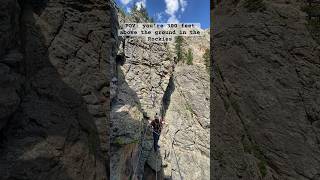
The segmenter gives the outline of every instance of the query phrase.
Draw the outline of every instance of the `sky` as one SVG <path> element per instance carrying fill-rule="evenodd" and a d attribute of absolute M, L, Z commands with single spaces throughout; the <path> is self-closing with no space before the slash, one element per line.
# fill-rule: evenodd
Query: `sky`
<path fill-rule="evenodd" d="M 142 6 L 146 7 L 149 15 L 154 18 L 155 22 L 162 23 L 200 23 L 202 28 L 206 29 L 210 27 L 210 0 L 115 0 L 115 2 L 127 12 L 130 12 L 131 7 L 136 4 L 138 8 Z"/>

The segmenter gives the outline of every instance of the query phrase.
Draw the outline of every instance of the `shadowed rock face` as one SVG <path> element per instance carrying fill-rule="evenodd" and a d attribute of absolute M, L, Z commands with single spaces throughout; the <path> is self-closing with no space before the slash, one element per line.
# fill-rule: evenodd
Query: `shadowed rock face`
<path fill-rule="evenodd" d="M 108 157 L 107 118 L 108 90 L 107 59 L 110 53 L 106 51 L 110 32 L 105 30 L 110 26 L 111 15 L 106 13 L 111 7 L 104 1 L 44 1 L 30 1 L 2 0 L 0 6 L 0 15 L 1 19 L 0 30 L 0 80 L 0 179 L 34 179 L 97 180 L 108 179 Z"/>
<path fill-rule="evenodd" d="M 214 30 L 212 38 L 213 74 L 213 86 L 211 95 L 212 101 L 212 120 L 213 126 L 212 133 L 213 153 L 212 174 L 213 179 L 255 179 L 286 179 L 291 180 L 319 179 L 320 165 L 319 133 L 320 107 L 320 73 L 319 46 L 309 33 L 306 27 L 306 14 L 300 11 L 300 4 L 296 2 L 266 1 L 259 5 L 259 10 L 248 12 L 248 8 L 245 8 L 245 1 L 223 1 L 215 7 L 213 15 L 214 21 Z"/>

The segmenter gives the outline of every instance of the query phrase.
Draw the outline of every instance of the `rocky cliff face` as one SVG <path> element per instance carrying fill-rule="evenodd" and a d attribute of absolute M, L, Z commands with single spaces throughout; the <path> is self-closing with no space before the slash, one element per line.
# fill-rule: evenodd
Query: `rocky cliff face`
<path fill-rule="evenodd" d="M 203 66 L 191 65 L 182 65 L 176 67 L 172 81 L 169 86 L 171 95 L 166 100 L 166 104 L 168 105 L 165 116 L 166 122 L 169 125 L 165 125 L 160 137 L 160 159 L 158 158 L 156 163 L 152 155 L 148 160 L 148 165 L 156 169 L 162 169 L 164 178 L 173 179 L 183 179 L 194 180 L 192 179 L 207 180 L 210 178 L 210 158 L 209 154 L 210 146 L 210 120 L 209 116 L 210 112 L 209 103 L 210 99 L 209 94 L 209 75 Z"/>
<path fill-rule="evenodd" d="M 106 51 L 109 35 L 105 28 L 110 28 L 110 21 L 111 15 L 106 13 L 111 7 L 104 1 L 51 1 L 3 0 L 0 7 L 1 24 L 0 55 L 0 71 L 1 75 L 0 86 L 0 179 L 73 179 L 98 180 L 107 179 L 108 163 L 107 113 L 108 93 L 107 59 L 110 53 Z"/>
<path fill-rule="evenodd" d="M 118 56 L 112 61 L 112 67 L 111 98 L 111 132 L 110 136 L 111 142 L 111 179 L 124 179 L 133 178 L 141 179 L 145 162 L 152 147 L 152 139 L 150 130 L 146 128 L 146 121 L 145 116 L 153 117 L 156 113 L 160 113 L 162 105 L 162 99 L 169 81 L 173 68 L 172 60 L 169 56 L 166 45 L 154 43 L 147 43 L 141 38 L 133 38 L 128 37 L 124 38 L 119 38 L 117 42 L 120 42 Z M 118 22 L 136 22 L 136 20 L 146 21 L 137 13 L 131 16 L 125 16 L 118 12 Z"/>
<path fill-rule="evenodd" d="M 148 44 L 138 38 L 132 38 L 124 40 L 125 46 L 123 60 L 126 61 L 122 64 L 120 63 L 116 65 L 116 75 L 112 78 L 117 79 L 114 86 L 116 94 L 112 99 L 111 124 L 112 133 L 111 134 L 112 151 L 111 160 L 113 174 L 115 174 L 114 178 L 118 179 L 122 177 L 138 175 L 143 171 L 143 165 L 152 146 L 152 137 L 150 140 L 150 131 L 146 132 L 145 125 L 146 121 L 143 116 L 144 114 L 148 116 L 153 117 L 156 113 L 160 113 L 162 105 L 162 99 L 172 73 L 172 60 L 168 58 L 165 45 L 159 44 Z M 145 144 L 141 145 L 142 137 Z M 123 156 L 125 155 L 132 155 L 129 157 Z M 142 148 L 147 149 L 145 152 Z"/>
<path fill-rule="evenodd" d="M 213 155 L 212 175 L 213 179 L 255 179 L 277 179 L 296 180 L 319 179 L 320 165 L 319 133 L 320 105 L 320 58 L 320 47 L 312 37 L 306 27 L 306 14 L 300 10 L 300 3 L 293 1 L 260 1 L 253 7 L 248 6 L 247 1 L 223 1 L 215 7 L 213 15 L 214 21 L 214 28 L 212 49 L 213 61 L 212 115 L 213 125 L 212 133 Z"/>
<path fill-rule="evenodd" d="M 147 43 L 141 38 L 122 38 L 118 55 L 113 64 L 113 79 L 111 91 L 112 103 L 111 108 L 111 179 L 127 179 L 131 177 L 134 179 L 156 179 L 156 175 L 161 179 L 169 178 L 176 179 L 180 179 L 181 175 L 184 179 L 209 179 L 209 76 L 199 58 L 203 52 L 201 50 L 209 46 L 209 41 L 207 36 L 207 43 L 194 42 L 193 48 L 198 50 L 194 61 L 200 64 L 193 66 L 180 65 L 175 64 L 174 59 L 173 44 L 155 43 Z M 153 146 L 152 131 L 147 125 L 146 117 L 153 118 L 156 113 L 165 118 L 168 124 L 164 129 L 160 141 L 161 151 L 153 152 Z M 131 16 L 125 16 L 119 13 L 119 22 L 144 22 L 145 20 L 136 13 Z M 195 164 L 185 163 L 193 159 L 197 160 Z M 191 46 L 184 44 L 185 48 Z M 186 139 L 187 135 L 191 139 Z M 178 175 L 178 168 L 180 172 Z"/>

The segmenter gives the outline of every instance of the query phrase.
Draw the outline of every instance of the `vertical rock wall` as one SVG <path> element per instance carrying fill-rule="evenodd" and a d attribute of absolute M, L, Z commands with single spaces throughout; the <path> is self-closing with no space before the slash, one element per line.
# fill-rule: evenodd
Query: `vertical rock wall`
<path fill-rule="evenodd" d="M 114 61 L 111 94 L 112 99 L 111 106 L 111 167 L 112 173 L 111 178 L 115 180 L 124 179 L 156 179 L 156 173 L 159 179 L 169 178 L 178 179 L 183 178 L 187 180 L 200 179 L 209 179 L 209 80 L 209 76 L 206 70 L 202 56 L 209 44 L 209 32 L 201 39 L 188 38 L 183 45 L 185 52 L 190 48 L 194 50 L 194 66 L 175 64 L 174 59 L 174 44 L 145 42 L 143 38 L 122 37 L 118 55 Z M 153 119 L 156 113 L 167 120 L 168 125 L 164 127 L 160 142 L 160 151 L 154 153 L 153 146 L 152 130 L 147 125 L 146 117 Z M 146 20 L 136 12 L 127 17 L 118 12 L 118 19 L 120 23 L 129 22 L 142 22 Z M 194 160 L 194 164 L 190 165 L 189 160 Z M 181 169 L 181 176 L 177 172 Z M 175 148 L 173 152 L 170 147 Z"/>
<path fill-rule="evenodd" d="M 169 57 L 166 50 L 166 46 L 162 44 L 151 43 L 147 43 L 139 38 L 129 38 L 124 41 L 124 49 L 120 50 L 124 54 L 123 59 L 124 63 L 119 63 L 115 69 L 117 69 L 116 76 L 114 76 L 118 81 L 115 87 L 117 93 L 112 103 L 112 111 L 111 115 L 112 123 L 111 143 L 113 144 L 112 151 L 113 165 L 115 170 L 114 173 L 119 179 L 119 175 L 128 176 L 133 175 L 142 177 L 144 163 L 152 146 L 152 141 L 149 129 L 145 129 L 146 120 L 144 119 L 143 114 L 152 117 L 157 113 L 160 113 L 162 105 L 162 99 L 170 78 L 172 71 L 172 61 Z M 131 154 L 130 158 L 124 155 Z"/>
<path fill-rule="evenodd" d="M 306 14 L 300 10 L 300 4 L 295 1 L 261 1 L 251 12 L 245 5 L 245 1 L 222 1 L 214 10 L 213 17 L 215 17 L 213 39 L 213 90 L 212 94 L 213 106 L 213 164 L 212 169 L 213 179 L 253 179 L 277 179 L 296 180 L 319 179 L 320 165 L 319 131 L 320 93 L 319 82 L 320 84 L 319 47 L 306 28 Z"/>
<path fill-rule="evenodd" d="M 159 170 L 159 177 L 171 179 L 180 179 L 191 180 L 195 179 L 202 180 L 210 180 L 210 158 L 209 154 L 210 150 L 210 117 L 209 119 L 210 109 L 209 105 L 210 98 L 209 94 L 210 90 L 209 85 L 209 75 L 203 66 L 193 65 L 183 65 L 175 68 L 174 76 L 172 78 L 168 91 L 167 107 L 165 118 L 167 125 L 164 126 L 160 139 L 160 152 L 157 158 L 152 158 L 152 155 L 148 160 L 148 165 L 154 169 Z"/>
<path fill-rule="evenodd" d="M 6 0 L 1 2 L 1 20 L 0 61 L 0 71 L 1 75 L 0 89 L 1 93 L 0 104 L 1 115 L 0 132 L 0 179 L 71 179 L 100 180 L 107 179 L 106 165 L 108 145 L 107 132 L 107 116 L 106 112 L 108 101 L 107 89 L 109 80 L 107 74 L 107 41 L 108 35 L 106 30 L 108 17 L 106 13 L 108 6 L 105 1 L 48 1 Z"/>

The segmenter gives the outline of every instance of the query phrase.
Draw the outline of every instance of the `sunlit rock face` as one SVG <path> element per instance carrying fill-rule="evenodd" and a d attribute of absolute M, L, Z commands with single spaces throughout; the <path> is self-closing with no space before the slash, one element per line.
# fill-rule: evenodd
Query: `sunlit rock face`
<path fill-rule="evenodd" d="M 113 63 L 113 70 L 111 94 L 111 178 L 115 180 L 131 178 L 138 179 L 156 179 L 156 174 L 158 179 L 170 178 L 175 179 L 209 179 L 209 103 L 209 75 L 204 64 L 203 55 L 205 51 L 209 46 L 209 34 L 207 30 L 205 36 L 200 39 L 194 39 L 190 38 L 183 43 L 183 48 L 186 53 L 189 48 L 194 49 L 194 65 L 189 65 L 174 62 L 175 52 L 173 44 L 147 42 L 142 38 L 125 37 L 120 38 L 119 52 Z M 160 140 L 160 151 L 154 153 L 153 148 L 152 130 L 147 126 L 147 117 L 153 118 L 156 113 L 165 119 L 167 123 L 162 132 Z M 118 22 L 145 22 L 146 20 L 137 13 L 126 16 L 119 12 L 118 17 Z M 186 162 L 193 159 L 197 159 L 194 165 Z M 174 139 L 173 147 L 175 152 L 170 149 Z M 178 166 L 175 159 L 181 160 Z M 181 168 L 179 175 L 177 166 Z"/>

